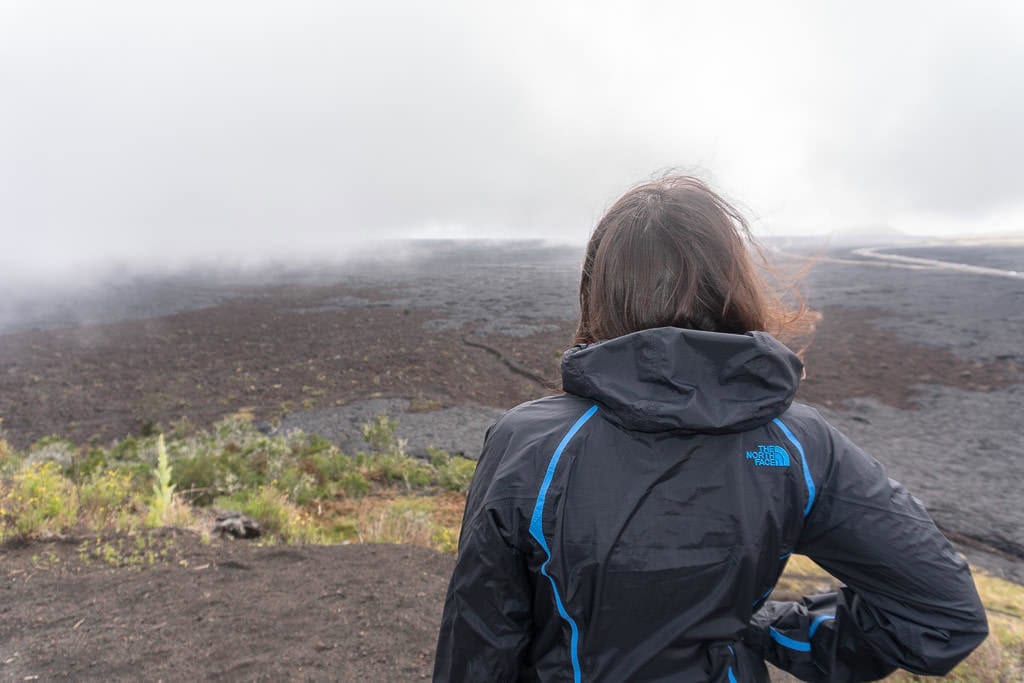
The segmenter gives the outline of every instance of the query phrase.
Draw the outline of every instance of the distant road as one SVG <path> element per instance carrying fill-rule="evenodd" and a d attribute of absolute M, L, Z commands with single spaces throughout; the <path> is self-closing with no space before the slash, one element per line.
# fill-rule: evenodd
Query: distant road
<path fill-rule="evenodd" d="M 910 266 L 945 269 L 976 274 L 1019 279 L 1024 279 L 1024 273 L 1012 270 L 1006 270 L 940 260 L 898 255 L 881 252 L 885 247 L 870 247 L 853 250 L 853 253 L 859 256 Z"/>
<path fill-rule="evenodd" d="M 884 252 L 886 250 L 903 247 L 885 246 L 865 247 L 852 250 L 848 253 L 861 258 L 844 258 L 840 256 L 810 255 L 778 249 L 773 250 L 777 255 L 803 261 L 821 262 L 887 268 L 897 268 L 911 270 L 930 270 L 941 269 L 976 274 L 1017 279 L 1024 279 L 1024 272 L 1008 269 L 986 267 L 951 261 L 899 255 Z"/>

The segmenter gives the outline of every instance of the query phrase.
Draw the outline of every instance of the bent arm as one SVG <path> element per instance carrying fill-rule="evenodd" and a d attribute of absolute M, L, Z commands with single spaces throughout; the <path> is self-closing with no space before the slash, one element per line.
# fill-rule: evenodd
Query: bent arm
<path fill-rule="evenodd" d="M 826 442 L 814 456 L 825 457 L 825 470 L 811 468 L 820 478 L 819 494 L 807 518 L 796 551 L 809 556 L 846 585 L 838 593 L 809 597 L 798 603 L 769 602 L 753 618 L 747 639 L 767 660 L 806 680 L 876 680 L 899 668 L 926 675 L 944 675 L 983 641 L 987 633 L 986 617 L 966 562 L 959 556 L 918 501 L 898 483 L 888 478 L 882 466 L 830 426 Z"/>

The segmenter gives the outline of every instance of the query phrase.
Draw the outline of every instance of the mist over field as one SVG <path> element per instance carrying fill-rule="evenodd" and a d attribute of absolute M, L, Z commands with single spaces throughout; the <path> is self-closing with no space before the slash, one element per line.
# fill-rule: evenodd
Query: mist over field
<path fill-rule="evenodd" d="M 716 4 L 651 2 L 622 6 L 604 3 L 534 4 L 499 9 L 468 2 L 317 2 L 177 3 L 159 7 L 112 0 L 90 5 L 56 1 L 5 4 L 0 11 L 0 269 L 6 276 L 78 283 L 112 267 L 144 272 L 208 261 L 247 262 L 342 254 L 372 239 L 450 237 L 542 238 L 581 243 L 601 212 L 629 185 L 670 167 L 698 172 L 742 204 L 760 234 L 826 234 L 882 229 L 929 235 L 1021 234 L 1024 200 L 1017 167 L 1024 154 L 1024 93 L 1015 86 L 1024 67 L 1024 12 L 1019 3 L 865 3 L 844 7 L 809 2 Z"/>

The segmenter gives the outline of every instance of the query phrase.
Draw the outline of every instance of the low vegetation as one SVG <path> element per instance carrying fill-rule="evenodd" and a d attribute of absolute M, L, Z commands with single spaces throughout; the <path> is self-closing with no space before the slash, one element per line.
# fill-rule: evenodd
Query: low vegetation
<path fill-rule="evenodd" d="M 159 532 L 166 527 L 191 529 L 208 539 L 216 511 L 238 511 L 256 520 L 264 533 L 258 543 L 399 543 L 419 545 L 455 553 L 466 491 L 476 466 L 473 461 L 430 448 L 426 458 L 410 458 L 391 418 L 379 417 L 361 427 L 368 450 L 347 454 L 320 436 L 295 433 L 268 436 L 256 429 L 246 414 L 224 420 L 208 430 L 195 430 L 185 422 L 173 426 L 167 433 L 125 438 L 107 447 L 80 448 L 56 436 L 43 439 L 22 452 L 15 452 L 0 435 L 0 541 L 75 537 L 80 562 L 139 568 L 175 559 L 173 539 Z M 1024 678 L 1024 588 L 976 570 L 977 585 L 988 610 L 992 636 L 945 680 L 965 682 L 1014 681 Z M 828 590 L 835 581 L 808 558 L 794 556 L 775 591 L 780 597 Z M 53 553 L 44 553 L 36 560 L 40 567 L 51 567 L 58 561 Z M 888 681 L 920 681 L 920 677 L 900 672 Z"/>
<path fill-rule="evenodd" d="M 125 438 L 107 447 L 81 449 L 56 436 L 43 439 L 22 452 L 15 452 L 0 438 L 0 540 L 81 536 L 91 534 L 134 534 L 156 527 L 183 527 L 208 535 L 216 511 L 239 511 L 258 522 L 263 532 L 261 543 L 315 543 L 370 542 L 414 543 L 453 552 L 465 493 L 476 463 L 432 448 L 425 459 L 408 456 L 405 442 L 395 436 L 396 421 L 382 416 L 361 427 L 369 450 L 346 454 L 324 438 L 299 432 L 269 436 L 256 429 L 246 414 L 223 420 L 208 430 L 195 430 L 181 423 L 165 434 Z"/>

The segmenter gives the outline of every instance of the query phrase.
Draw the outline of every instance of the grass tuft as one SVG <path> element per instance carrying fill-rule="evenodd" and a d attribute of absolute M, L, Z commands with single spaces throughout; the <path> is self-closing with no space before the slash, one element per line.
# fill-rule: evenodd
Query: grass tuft
<path fill-rule="evenodd" d="M 156 444 L 157 452 L 157 466 L 153 471 L 156 481 L 154 482 L 148 521 L 150 526 L 163 526 L 167 524 L 174 498 L 175 485 L 171 483 L 171 477 L 172 469 L 169 463 L 167 451 L 163 434 L 159 434 Z"/>

